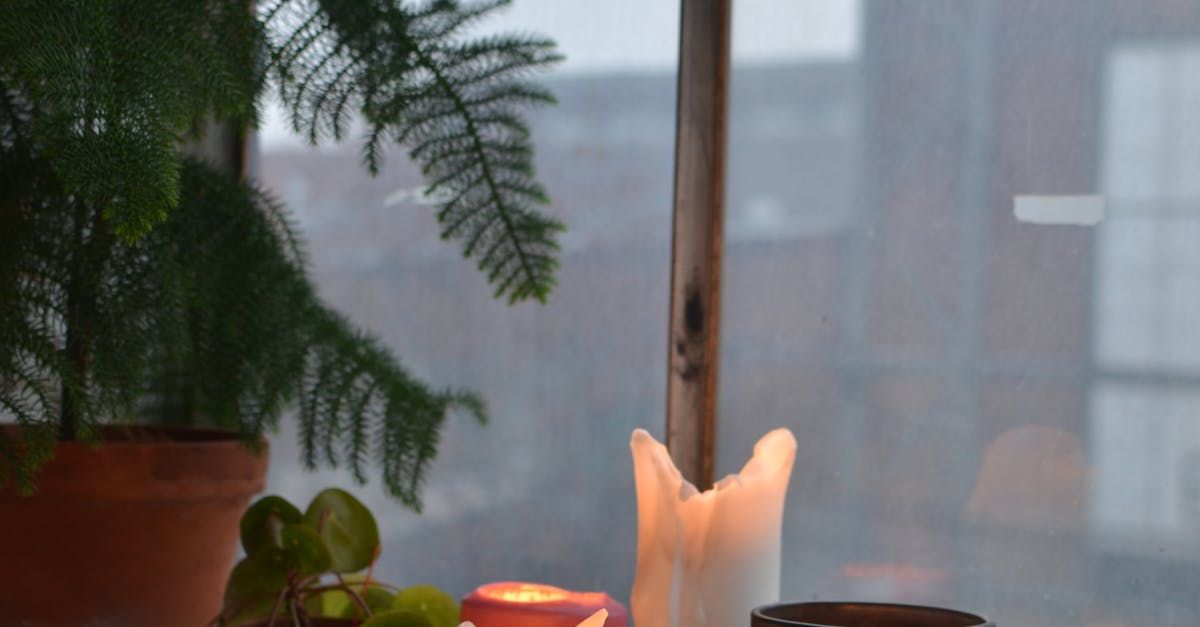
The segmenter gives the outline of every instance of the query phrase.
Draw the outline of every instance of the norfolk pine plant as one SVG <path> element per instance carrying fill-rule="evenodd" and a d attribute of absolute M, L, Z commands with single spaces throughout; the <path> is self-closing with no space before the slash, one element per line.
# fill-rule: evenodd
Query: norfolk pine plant
<path fill-rule="evenodd" d="M 244 131 L 255 126 L 266 90 L 276 90 L 295 131 L 314 144 L 347 140 L 351 120 L 362 121 L 362 163 L 373 175 L 382 169 L 384 147 L 398 143 L 424 174 L 444 239 L 455 240 L 508 301 L 544 300 L 554 286 L 559 223 L 542 212 L 548 200 L 532 169 L 533 147 L 523 114 L 554 99 L 532 76 L 560 59 L 551 40 L 525 35 L 469 36 L 468 29 L 507 1 L 291 0 L 85 0 L 67 2 L 12 0 L 0 14 L 0 410 L 21 425 L 15 436 L 0 435 L 0 480 L 36 490 L 36 470 L 49 459 L 58 440 L 96 441 L 100 424 L 131 422 L 228 427 L 253 442 L 295 408 L 305 464 L 346 467 L 360 483 L 374 461 L 390 495 L 418 509 L 421 477 L 436 452 L 439 429 L 446 415 L 458 409 L 483 420 L 484 404 L 472 393 L 434 387 L 411 375 L 387 348 L 319 299 L 307 269 L 303 240 L 287 210 L 269 192 L 185 153 L 211 119 Z"/>

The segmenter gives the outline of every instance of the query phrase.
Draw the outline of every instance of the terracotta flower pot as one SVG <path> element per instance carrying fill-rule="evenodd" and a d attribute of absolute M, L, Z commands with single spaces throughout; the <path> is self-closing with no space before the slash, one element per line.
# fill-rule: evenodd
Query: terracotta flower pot
<path fill-rule="evenodd" d="M 11 484 L 0 489 L 0 624 L 34 627 L 63 626 L 78 627 L 203 627 L 219 612 L 224 586 L 235 556 L 239 533 L 239 518 L 252 496 L 263 488 L 267 461 L 266 449 L 256 454 L 230 434 L 215 430 L 136 428 L 106 428 L 100 448 L 78 443 L 59 443 L 53 460 L 44 467 L 37 478 L 37 494 L 22 498 Z"/>

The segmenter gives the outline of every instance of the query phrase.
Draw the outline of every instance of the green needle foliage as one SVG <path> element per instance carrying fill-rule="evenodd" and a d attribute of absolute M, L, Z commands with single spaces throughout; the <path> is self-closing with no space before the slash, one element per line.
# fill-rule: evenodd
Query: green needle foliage
<path fill-rule="evenodd" d="M 285 208 L 262 190 L 184 152 L 212 119 L 243 129 L 256 123 L 258 101 L 268 86 L 276 86 L 297 131 L 313 142 L 343 140 L 355 118 L 364 122 L 363 165 L 376 174 L 386 144 L 400 144 L 424 171 L 446 239 L 455 239 L 508 300 L 545 299 L 554 284 L 559 224 L 539 211 L 548 201 L 532 170 L 532 144 L 522 114 L 553 99 L 530 75 L 559 59 L 550 40 L 521 36 L 468 37 L 463 30 L 506 2 L 461 3 L 444 0 L 414 4 L 391 0 L 271 0 L 251 11 L 243 0 L 79 0 L 71 2 L 12 0 L 0 14 L 0 410 L 22 425 L 16 438 L 0 434 L 0 484 L 11 479 L 28 490 L 57 439 L 95 439 L 101 422 L 134 420 L 233 427 L 253 441 L 291 408 L 298 414 L 305 463 L 346 466 L 360 483 L 373 459 L 391 495 L 419 508 L 419 485 L 446 414 L 460 409 L 483 420 L 483 403 L 470 393 L 434 389 L 409 374 L 385 346 L 319 301 L 308 274 L 304 246 Z"/>
<path fill-rule="evenodd" d="M 10 88 L 38 109 L 30 121 L 37 152 L 48 160 L 66 191 L 103 208 L 104 216 L 113 231 L 129 239 L 138 238 L 163 219 L 179 199 L 178 138 L 207 113 L 244 123 L 255 120 L 256 97 L 263 75 L 256 60 L 262 55 L 263 28 L 245 8 L 245 2 L 77 0 L 71 1 L 14 0 L 6 3 L 0 22 L 0 67 Z"/>
<path fill-rule="evenodd" d="M 533 297 L 543 301 L 553 287 L 557 245 L 553 237 L 563 226 L 535 211 L 548 200 L 533 175 L 529 130 L 518 114 L 527 106 L 554 102 L 550 92 L 528 79 L 529 72 L 559 60 L 551 40 L 534 37 L 497 36 L 465 41 L 458 32 L 507 1 L 491 0 L 466 7 L 440 0 L 412 10 L 390 1 L 339 2 L 278 0 L 264 4 L 263 14 L 270 34 L 270 66 L 280 80 L 282 100 L 289 108 L 294 129 L 314 142 L 325 136 L 342 139 L 352 113 L 359 113 L 368 125 L 362 153 L 370 172 L 378 172 L 384 141 L 393 140 L 409 147 L 409 154 L 429 180 L 428 193 L 440 199 L 442 236 L 464 241 L 464 255 L 474 258 L 496 288 L 497 296 L 507 294 L 512 301 Z"/>

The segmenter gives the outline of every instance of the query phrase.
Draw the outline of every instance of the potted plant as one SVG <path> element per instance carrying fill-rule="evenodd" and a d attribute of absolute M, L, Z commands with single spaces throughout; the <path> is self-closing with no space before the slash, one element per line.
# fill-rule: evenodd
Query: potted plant
<path fill-rule="evenodd" d="M 214 124 L 239 136 L 257 120 L 260 97 L 276 88 L 296 130 L 313 142 L 344 139 L 351 117 L 362 121 L 364 166 L 376 173 L 386 144 L 401 144 L 427 177 L 444 238 L 458 241 L 495 286 L 498 297 L 543 300 L 553 286 L 559 223 L 540 212 L 547 200 L 533 173 L 531 143 L 521 112 L 552 97 L 528 76 L 558 59 L 551 41 L 527 36 L 468 37 L 465 29 L 504 1 L 290 0 L 179 2 L 164 0 L 93 0 L 67 4 L 14 0 L 0 14 L 0 419 L 14 423 L 0 426 L 0 582 L 0 617 L 22 624 L 193 625 L 212 617 L 233 555 L 238 514 L 263 483 L 262 437 L 290 407 L 296 409 L 305 463 L 345 466 L 359 482 L 376 463 L 389 494 L 416 509 L 422 473 L 435 453 L 438 430 L 447 413 L 460 409 L 483 419 L 483 404 L 471 393 L 433 388 L 410 374 L 384 346 L 319 300 L 307 272 L 303 243 L 284 207 L 235 172 L 188 154 Z"/>
<path fill-rule="evenodd" d="M 267 496 L 255 502 L 244 514 L 240 523 L 241 543 L 246 555 L 233 569 L 225 591 L 222 611 L 212 622 L 220 627 L 272 627 L 296 624 L 377 627 L 459 627 L 460 607 L 454 598 L 433 586 L 420 584 L 402 588 L 374 579 L 373 570 L 381 551 L 376 521 L 367 507 L 344 490 L 333 488 L 318 493 L 303 512 L 280 496 Z"/>

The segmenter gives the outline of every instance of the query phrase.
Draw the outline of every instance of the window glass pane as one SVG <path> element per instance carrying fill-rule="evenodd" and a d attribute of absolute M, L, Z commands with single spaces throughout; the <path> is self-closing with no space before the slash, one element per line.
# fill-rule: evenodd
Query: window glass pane
<path fill-rule="evenodd" d="M 983 611 L 1003 625 L 1071 626 L 1200 625 L 1200 417 L 1200 175 L 1200 5 L 1189 1 L 815 0 L 787 3 L 736 2 L 735 9 L 718 453 L 718 472 L 735 472 L 757 437 L 776 425 L 794 428 L 800 445 L 784 526 L 784 596 L 791 599 L 844 598 L 950 605 Z M 1015 195 L 1103 195 L 1107 214 L 1098 226 L 1028 223 L 1014 217 Z M 756 37 L 801 23 L 824 23 L 845 45 L 756 52 Z"/>
<path fill-rule="evenodd" d="M 275 117 L 262 135 L 261 178 L 299 214 L 323 296 L 353 319 L 380 336 L 416 374 L 432 384 L 477 390 L 489 404 L 492 422 L 483 427 L 461 417 L 446 422 L 439 455 L 424 488 L 425 512 L 419 516 L 384 498 L 377 484 L 355 489 L 376 511 L 384 533 L 380 575 L 403 585 L 427 581 L 460 595 L 485 582 L 510 579 L 542 581 L 574 589 L 603 589 L 625 599 L 632 581 L 636 516 L 628 438 L 636 425 L 661 435 L 665 397 L 665 361 L 678 7 L 668 3 L 519 0 L 498 19 L 483 22 L 481 29 L 539 32 L 558 39 L 568 60 L 547 79 L 560 104 L 531 114 L 538 170 L 553 200 L 551 211 L 570 225 L 564 237 L 559 285 L 547 305 L 510 305 L 492 298 L 492 290 L 456 244 L 439 240 L 434 208 L 420 201 L 421 178 L 400 151 L 394 151 L 376 179 L 364 175 L 356 143 L 310 151 L 286 138 L 286 121 Z M 273 442 L 269 489 L 303 503 L 326 484 L 353 487 L 346 472 L 303 473 L 291 422 Z"/>
<path fill-rule="evenodd" d="M 1200 248 L 1195 245 L 1200 234 L 1200 140 L 1200 40 L 1124 45 L 1111 50 L 1108 60 L 1102 184 L 1111 202 L 1111 218 L 1098 229 L 1097 298 L 1105 305 L 1096 309 L 1097 360 L 1107 367 L 1173 368 L 1197 370 L 1200 365 L 1200 328 L 1188 323 L 1200 313 Z"/>
<path fill-rule="evenodd" d="M 1153 558 L 1162 550 L 1170 549 L 1173 555 L 1200 560 L 1200 449 L 1195 445 L 1200 439 L 1200 422 L 1195 419 L 1195 408 L 1200 401 L 1200 391 L 1193 389 L 1175 389 L 1124 383 L 1105 383 L 1094 388 L 1092 394 L 1091 449 L 1095 457 L 1097 477 L 1091 492 L 1090 523 L 1096 541 L 1114 554 Z"/>

